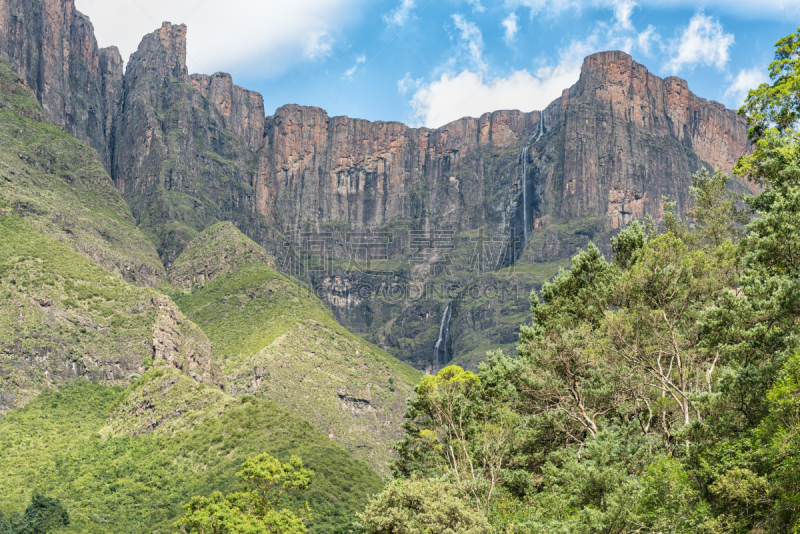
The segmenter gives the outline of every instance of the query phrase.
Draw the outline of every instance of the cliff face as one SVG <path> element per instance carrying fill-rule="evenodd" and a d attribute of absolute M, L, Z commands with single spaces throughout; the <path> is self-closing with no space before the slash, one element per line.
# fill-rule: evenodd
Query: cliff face
<path fill-rule="evenodd" d="M 256 94 L 232 85 L 228 75 L 190 77 L 186 65 L 186 27 L 164 23 L 161 29 L 145 37 L 129 62 L 124 78 L 123 112 L 118 120 L 112 173 L 116 184 L 128 201 L 140 227 L 145 228 L 155 243 L 165 264 L 171 264 L 188 242 L 209 226 L 221 220 L 231 220 L 244 231 L 262 241 L 272 234 L 263 218 L 254 217 L 253 190 L 249 171 L 254 150 L 259 150 L 263 137 L 264 111 L 262 98 Z"/>
<path fill-rule="evenodd" d="M 541 112 L 502 111 L 461 119 L 438 129 L 411 128 L 399 123 L 329 117 L 323 109 L 288 105 L 266 118 L 260 95 L 234 85 L 229 74 L 189 75 L 186 66 L 186 27 L 167 24 L 144 38 L 122 77 L 118 53 L 96 50 L 88 21 L 66 0 L 0 0 L 5 39 L 1 49 L 24 73 L 52 118 L 61 120 L 107 155 L 114 180 L 129 204 L 138 225 L 156 245 L 162 260 L 168 266 L 199 232 L 220 221 L 229 221 L 267 250 L 279 267 L 309 282 L 343 324 L 419 368 L 432 368 L 492 346 L 513 347 L 519 322 L 527 319 L 527 294 L 591 239 L 607 251 L 610 237 L 635 218 L 662 216 L 664 194 L 676 201 L 680 212 L 686 211 L 691 175 L 703 166 L 730 168 L 749 149 L 744 121 L 731 110 L 693 95 L 683 79 L 657 77 L 622 51 L 594 54 L 585 60 L 579 81 Z M 439 234 L 438 252 L 431 257 L 420 243 L 418 231 Z M 500 286 L 509 292 L 504 299 L 489 301 L 466 296 Z M 78 121 L 68 119 L 87 102 L 104 112 Z M 476 264 L 476 249 L 483 259 L 485 237 L 493 244 L 491 265 Z M 75 85 L 56 75 L 70 68 L 91 83 Z M 358 239 L 384 240 L 380 247 L 365 246 Z M 323 268 L 309 268 L 315 253 Z"/>
<path fill-rule="evenodd" d="M 114 96 L 122 81 L 122 61 L 117 48 L 99 50 L 89 18 L 75 10 L 74 0 L 1 0 L 0 5 L 0 54 L 9 60 L 16 71 L 36 94 L 50 120 L 75 137 L 94 146 L 106 168 L 110 170 L 111 122 L 119 112 L 118 101 Z"/>

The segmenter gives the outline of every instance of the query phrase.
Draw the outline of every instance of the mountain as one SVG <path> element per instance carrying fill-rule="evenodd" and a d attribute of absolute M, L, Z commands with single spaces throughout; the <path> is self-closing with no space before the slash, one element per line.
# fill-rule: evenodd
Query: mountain
<path fill-rule="evenodd" d="M 31 92 L 11 70 L 7 62 L 0 60 L 0 257 L 0 415 L 24 405 L 41 390 L 81 377 L 111 385 L 124 385 L 157 361 L 176 367 L 201 382 L 216 384 L 221 380 L 210 341 L 200 329 L 191 323 L 168 297 L 152 289 L 132 284 L 153 285 L 167 278 L 153 246 L 136 227 L 129 209 L 100 164 L 95 151 L 46 121 L 44 111 Z"/>
<path fill-rule="evenodd" d="M 227 393 L 248 394 L 268 399 L 294 411 L 358 458 L 366 461 L 377 470 L 384 470 L 392 454 L 390 445 L 399 438 L 406 400 L 421 377 L 420 373 L 359 338 L 339 325 L 330 310 L 310 291 L 276 270 L 265 250 L 245 236 L 230 223 L 219 223 L 206 230 L 191 242 L 170 268 L 169 277 L 175 286 L 192 288 L 170 292 L 180 309 L 209 336 L 219 357 Z"/>
<path fill-rule="evenodd" d="M 269 398 L 294 411 L 378 471 L 385 470 L 392 442 L 398 438 L 406 400 L 420 374 L 342 328 L 325 305 L 297 283 L 274 271 L 275 264 L 267 252 L 229 223 L 215 224 L 192 241 L 166 273 L 152 245 L 137 228 L 127 206 L 91 148 L 49 123 L 32 93 L 4 60 L 0 60 L 0 166 L 3 185 L 0 193 L 0 414 L 25 405 L 40 391 L 80 377 L 110 385 L 126 386 L 154 365 L 167 363 L 197 382 L 224 388 L 231 395 L 254 394 Z M 158 285 L 159 291 L 131 284 Z M 165 293 L 173 295 L 187 315 Z"/>
<path fill-rule="evenodd" d="M 122 92 L 104 100 L 113 136 L 90 129 L 76 131 L 108 155 L 108 168 L 142 232 L 155 244 L 161 260 L 169 267 L 197 234 L 220 221 L 229 221 L 269 252 L 281 270 L 310 284 L 344 326 L 418 368 L 432 370 L 452 360 L 474 364 L 491 348 L 513 349 L 518 324 L 503 317 L 527 318 L 527 294 L 591 239 L 608 253 L 609 238 L 632 220 L 649 215 L 660 220 L 664 194 L 677 202 L 679 213 L 687 210 L 690 176 L 702 166 L 729 169 L 749 148 L 744 120 L 720 104 L 695 96 L 681 78 L 658 78 L 624 52 L 603 52 L 586 57 L 578 82 L 540 112 L 499 111 L 457 121 L 436 129 L 329 116 L 320 108 L 286 105 L 265 118 L 261 96 L 233 84 L 229 74 L 190 75 L 186 66 L 186 27 L 166 23 L 144 39 L 122 75 Z M 39 20 L 9 0 L 0 19 L 17 21 L 11 41 L 33 42 Z M 34 0 L 42 12 L 75 12 L 68 0 Z M 47 39 L 38 41 L 55 64 L 71 70 L 74 59 L 64 59 Z M 38 63 L 17 61 L 26 79 L 52 74 Z M 119 88 L 119 80 L 98 68 L 95 86 Z M 69 101 L 84 99 L 85 87 L 63 86 Z M 73 40 L 85 34 L 64 22 L 61 30 Z M 0 47 L 8 57 L 20 58 L 17 45 Z M 490 262 L 482 261 L 486 238 L 493 248 Z M 476 270 L 476 248 L 480 249 L 481 268 Z M 47 116 L 60 119 L 57 105 Z M 317 264 L 309 265 L 310 256 L 321 256 Z M 46 90 L 39 100 L 49 102 Z"/>

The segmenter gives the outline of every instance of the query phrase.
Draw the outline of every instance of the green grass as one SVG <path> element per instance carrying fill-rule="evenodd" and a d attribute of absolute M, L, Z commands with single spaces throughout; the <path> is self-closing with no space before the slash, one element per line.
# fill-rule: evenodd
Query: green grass
<path fill-rule="evenodd" d="M 38 232 L 6 204 L 0 201 L 0 392 L 13 396 L 11 407 L 22 405 L 40 390 L 80 374 L 114 384 L 128 385 L 131 374 L 143 372 L 143 362 L 152 357 L 153 332 L 163 312 L 158 306 L 172 307 L 177 316 L 182 315 L 167 298 L 152 290 L 131 285 L 54 239 Z M 208 342 L 200 330 L 184 318 L 175 328 L 176 336 L 186 341 Z M 188 365 L 188 357 L 183 346 L 178 361 Z M 191 346 L 199 358 L 204 353 Z M 9 407 L 0 406 L 0 414 Z"/>
<path fill-rule="evenodd" d="M 73 138 L 55 126 L 44 122 L 44 115 L 33 94 L 18 83 L 18 78 L 5 60 L 0 59 L 0 198 L 25 217 L 34 229 L 55 239 L 128 281 L 143 285 L 154 285 L 164 278 L 165 273 L 154 247 L 137 228 L 128 207 L 102 166 L 94 149 Z"/>
<path fill-rule="evenodd" d="M 265 451 L 283 460 L 296 453 L 317 473 L 308 493 L 289 497 L 295 506 L 308 499 L 314 513 L 310 531 L 320 534 L 340 531 L 354 519 L 354 513 L 362 509 L 368 497 L 381 489 L 382 482 L 366 464 L 352 457 L 293 413 L 271 402 L 250 397 L 233 399 L 216 391 L 208 409 L 216 410 L 213 417 L 200 418 L 187 428 L 135 436 L 108 432 L 115 419 L 141 399 L 136 394 L 149 384 L 174 377 L 176 371 L 154 369 L 127 390 L 79 380 L 55 390 L 46 390 L 27 406 L 0 419 L 0 493 L 4 496 L 2 506 L 5 512 L 24 510 L 32 492 L 39 491 L 60 499 L 67 505 L 72 521 L 66 532 L 121 533 L 174 532 L 173 522 L 182 512 L 181 506 L 194 495 L 206 495 L 215 490 L 226 491 L 241 489 L 234 473 L 244 459 Z M 174 391 L 168 400 L 150 399 L 167 405 L 183 398 L 184 391 Z"/>
<path fill-rule="evenodd" d="M 205 332 L 213 343 L 220 360 L 228 391 L 257 394 L 292 409 L 357 457 L 367 461 L 377 470 L 384 470 L 391 455 L 391 443 L 398 438 L 406 399 L 421 376 L 419 372 L 348 331 L 338 323 L 329 308 L 291 279 L 277 272 L 265 263 L 241 261 L 237 269 L 224 272 L 191 292 L 176 290 L 171 295 L 183 312 Z M 235 230 L 238 240 L 248 242 L 250 247 L 259 247 L 231 226 L 216 225 L 206 231 L 176 260 L 175 265 L 209 263 L 196 250 L 217 251 L 209 244 L 216 242 L 219 233 Z M 189 255 L 190 261 L 184 262 L 183 254 Z"/>

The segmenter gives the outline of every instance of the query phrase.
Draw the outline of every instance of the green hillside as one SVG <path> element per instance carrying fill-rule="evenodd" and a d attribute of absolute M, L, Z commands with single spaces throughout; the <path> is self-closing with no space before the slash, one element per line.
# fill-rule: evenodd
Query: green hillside
<path fill-rule="evenodd" d="M 169 299 L 153 290 L 131 285 L 54 239 L 38 232 L 5 203 L 0 202 L 0 412 L 20 406 L 42 389 L 80 376 L 110 384 L 128 385 L 132 374 L 141 374 L 154 358 L 168 362 L 201 380 L 214 382 L 218 380 L 212 347 L 203 332 L 185 318 Z"/>
<path fill-rule="evenodd" d="M 55 390 L 45 391 L 25 407 L 0 419 L 0 450 L 2 509 L 7 512 L 23 510 L 35 490 L 60 499 L 67 505 L 72 522 L 66 532 L 121 533 L 174 532 L 173 520 L 182 513 L 182 505 L 194 495 L 206 495 L 214 491 L 240 490 L 235 474 L 242 460 L 265 451 L 283 460 L 296 453 L 317 474 L 309 491 L 291 498 L 308 500 L 315 517 L 310 523 L 311 532 L 326 533 L 345 527 L 364 506 L 369 496 L 381 489 L 381 480 L 368 466 L 352 457 L 293 413 L 268 401 L 251 397 L 231 398 L 215 388 L 198 385 L 173 369 L 157 366 L 125 390 L 79 380 Z M 161 425 L 153 432 L 131 436 L 142 430 L 141 423 L 149 414 L 131 414 L 145 400 L 156 412 L 188 407 L 188 416 L 181 419 L 181 425 Z M 201 399 L 203 407 L 192 402 Z"/>
<path fill-rule="evenodd" d="M 209 336 L 219 357 L 227 389 L 231 392 L 256 394 L 290 408 L 356 456 L 382 471 L 391 455 L 391 443 L 397 439 L 407 399 L 422 374 L 344 329 L 324 304 L 292 280 L 281 274 L 259 259 L 266 253 L 248 253 L 235 258 L 229 254 L 226 261 L 239 265 L 191 291 L 173 291 L 172 297 L 181 310 Z M 229 243 L 238 240 L 240 245 L 228 245 L 232 249 L 244 251 L 261 249 L 227 222 L 209 228 L 193 241 L 176 261 L 171 271 L 181 269 L 184 278 L 191 275 L 185 265 L 205 265 L 198 259 L 198 250 L 216 250 L 212 245 L 220 233 L 225 233 Z"/>
<path fill-rule="evenodd" d="M 0 199 L 14 208 L 37 230 L 55 239 L 128 281 L 141 285 L 155 285 L 164 278 L 165 272 L 154 247 L 137 228 L 127 205 L 102 166 L 94 149 L 78 141 L 44 119 L 44 114 L 34 95 L 10 67 L 6 60 L 0 59 Z"/>

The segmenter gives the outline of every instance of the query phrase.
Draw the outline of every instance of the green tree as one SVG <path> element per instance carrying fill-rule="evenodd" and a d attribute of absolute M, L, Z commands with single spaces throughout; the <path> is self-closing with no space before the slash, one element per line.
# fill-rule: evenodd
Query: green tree
<path fill-rule="evenodd" d="M 283 463 L 266 453 L 246 460 L 237 474 L 248 487 L 248 491 L 231 493 L 226 495 L 216 491 L 209 497 L 195 496 L 185 507 L 187 513 L 175 524 L 185 533 L 195 532 L 201 534 L 252 534 L 268 532 L 274 534 L 304 534 L 306 529 L 302 512 L 281 508 L 281 498 L 287 491 L 307 489 L 314 475 L 313 471 L 303 468 L 302 461 L 293 455 L 288 463 Z M 309 512 L 307 504 L 305 512 Z"/>
<path fill-rule="evenodd" d="M 403 480 L 399 479 L 392 481 L 384 491 L 372 499 L 363 514 L 359 516 L 363 534 L 488 534 L 491 530 L 486 517 L 471 504 L 455 484 L 442 480 L 433 480 L 412 478 Z"/>
<path fill-rule="evenodd" d="M 7 517 L 0 511 L 0 534 L 47 534 L 70 524 L 69 515 L 65 507 L 58 499 L 35 493 L 32 498 L 30 503 L 23 514 L 13 514 Z"/>

